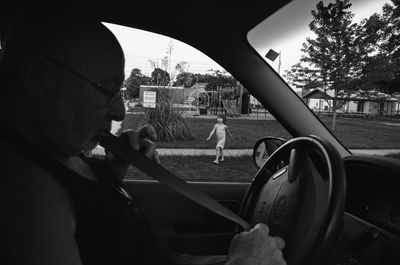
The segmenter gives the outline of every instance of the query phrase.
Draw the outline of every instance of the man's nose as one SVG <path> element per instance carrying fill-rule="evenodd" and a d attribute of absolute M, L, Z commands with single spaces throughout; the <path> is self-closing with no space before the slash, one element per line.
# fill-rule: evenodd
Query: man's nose
<path fill-rule="evenodd" d="M 107 115 L 108 118 L 115 121 L 121 121 L 124 119 L 125 115 L 125 107 L 122 98 L 119 98 L 113 102 L 112 105 L 110 105 L 109 111 Z"/>

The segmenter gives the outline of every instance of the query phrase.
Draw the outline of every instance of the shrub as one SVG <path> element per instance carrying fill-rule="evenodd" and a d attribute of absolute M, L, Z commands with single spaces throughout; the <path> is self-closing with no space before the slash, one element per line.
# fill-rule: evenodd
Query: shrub
<path fill-rule="evenodd" d="M 157 100 L 158 102 L 156 108 L 152 109 L 148 109 L 142 119 L 138 122 L 138 127 L 142 127 L 146 124 L 151 124 L 155 129 L 158 135 L 160 141 L 164 141 L 166 142 L 178 140 L 185 140 L 192 139 L 192 133 L 190 129 L 187 125 L 181 113 L 175 108 L 173 108 L 173 94 L 167 89 L 163 88 L 157 90 Z"/>

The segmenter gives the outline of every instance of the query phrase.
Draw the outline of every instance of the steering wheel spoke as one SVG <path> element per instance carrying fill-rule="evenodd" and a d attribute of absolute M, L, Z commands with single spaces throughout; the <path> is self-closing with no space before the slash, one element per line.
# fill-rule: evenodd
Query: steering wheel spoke
<path fill-rule="evenodd" d="M 301 171 L 302 167 L 304 167 L 305 159 L 306 161 L 306 156 L 307 152 L 306 151 L 299 148 L 293 148 L 295 149 L 291 149 L 289 161 L 288 178 L 289 182 L 294 182 L 298 177 L 298 175 Z"/>

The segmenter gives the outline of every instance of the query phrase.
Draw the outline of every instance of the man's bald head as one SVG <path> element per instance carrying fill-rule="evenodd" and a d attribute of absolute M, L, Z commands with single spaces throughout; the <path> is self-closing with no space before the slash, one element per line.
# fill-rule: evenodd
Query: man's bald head
<path fill-rule="evenodd" d="M 101 127 L 104 132 L 109 126 L 111 120 L 121 120 L 124 115 L 124 108 L 122 100 L 118 95 L 124 78 L 124 56 L 120 45 L 113 34 L 100 22 L 92 20 L 86 20 L 70 17 L 69 20 L 57 17 L 49 19 L 42 19 L 29 21 L 25 20 L 17 24 L 11 30 L 5 42 L 4 58 L 0 78 L 3 90 L 0 104 L 3 126 L 8 126 L 17 132 L 26 134 L 32 142 L 43 143 L 55 152 L 70 154 L 78 152 L 96 133 Z"/>
<path fill-rule="evenodd" d="M 113 34 L 102 24 L 98 21 L 79 19 L 72 17 L 59 16 L 61 17 L 37 18 L 25 19 L 15 25 L 11 30 L 5 42 L 4 61 L 3 68 L 8 68 L 13 71 L 18 70 L 21 63 L 37 55 L 53 59 L 62 64 L 71 67 L 76 71 L 86 75 L 90 78 L 97 75 L 96 66 L 108 66 L 108 70 L 113 69 L 114 71 L 118 69 L 123 76 L 124 70 L 124 56 L 120 45 Z"/>

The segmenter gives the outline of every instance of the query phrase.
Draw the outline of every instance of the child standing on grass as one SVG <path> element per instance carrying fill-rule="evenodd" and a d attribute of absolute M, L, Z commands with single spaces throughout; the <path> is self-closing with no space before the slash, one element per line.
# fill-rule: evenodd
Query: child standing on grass
<path fill-rule="evenodd" d="M 219 161 L 224 161 L 223 149 L 224 149 L 226 139 L 226 135 L 231 136 L 229 132 L 228 127 L 225 123 L 225 120 L 223 115 L 219 115 L 217 118 L 217 122 L 214 126 L 207 140 L 210 140 L 214 133 L 216 134 L 217 141 L 216 150 L 216 159 L 212 162 L 219 165 Z"/>

